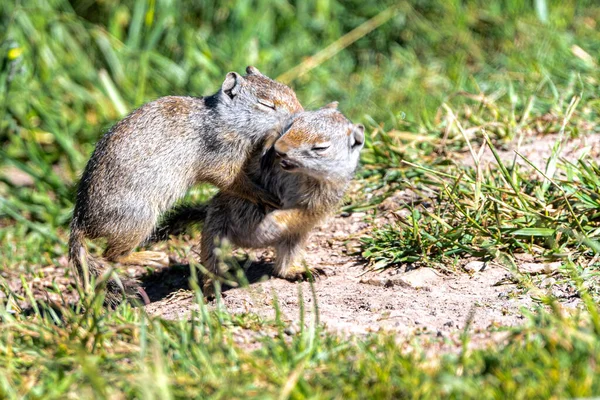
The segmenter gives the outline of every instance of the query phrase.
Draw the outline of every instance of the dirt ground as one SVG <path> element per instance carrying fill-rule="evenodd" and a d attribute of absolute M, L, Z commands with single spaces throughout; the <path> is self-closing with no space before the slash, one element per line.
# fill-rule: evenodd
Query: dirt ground
<path fill-rule="evenodd" d="M 497 265 L 489 265 L 481 271 L 472 274 L 461 272 L 446 274 L 430 268 L 419 268 L 412 270 L 390 270 L 383 272 L 365 272 L 365 265 L 360 257 L 349 255 L 345 243 L 370 227 L 364 220 L 369 218 L 364 214 L 360 213 L 345 217 L 337 216 L 316 231 L 307 249 L 307 263 L 324 268 L 327 275 L 317 279 L 314 284 L 314 296 L 317 302 L 321 322 L 333 330 L 350 333 L 364 333 L 381 329 L 392 330 L 402 333 L 429 332 L 439 335 L 464 328 L 469 315 L 473 312 L 472 329 L 481 330 L 501 326 L 518 324 L 522 319 L 520 308 L 533 306 L 531 299 L 528 295 L 513 297 L 508 295 L 515 286 L 509 278 L 509 272 Z M 289 321 L 298 321 L 300 309 L 300 289 L 306 311 L 311 312 L 314 306 L 313 294 L 309 282 L 296 283 L 269 277 L 265 263 L 256 263 L 248 269 L 249 281 L 256 281 L 246 288 L 229 289 L 223 293 L 223 303 L 230 312 L 235 313 L 252 311 L 266 318 L 274 318 L 273 300 L 276 295 L 283 318 Z M 192 292 L 181 289 L 145 307 L 148 313 L 170 319 L 187 318 L 195 303 Z M 150 284 L 145 288 L 152 299 L 156 294 Z M 269 260 L 269 251 L 259 255 L 258 259 Z"/>
<path fill-rule="evenodd" d="M 357 255 L 358 239 L 376 225 L 385 223 L 386 210 L 394 209 L 402 200 L 404 194 L 398 193 L 379 206 L 378 220 L 366 213 L 339 214 L 315 231 L 306 251 L 308 264 L 323 269 L 326 273 L 317 279 L 313 287 L 321 321 L 327 328 L 338 332 L 363 334 L 371 331 L 388 330 L 404 336 L 416 333 L 433 337 L 456 337 L 469 322 L 469 331 L 484 338 L 492 338 L 498 328 L 525 323 L 522 310 L 531 310 L 541 306 L 535 300 L 535 293 L 518 285 L 511 272 L 499 265 L 467 260 L 443 272 L 429 268 L 394 268 L 381 272 L 368 271 L 364 260 Z M 306 282 L 295 283 L 269 277 L 268 273 L 273 254 L 267 250 L 257 253 L 257 260 L 246 271 L 250 286 L 245 288 L 230 288 L 223 293 L 223 304 L 231 313 L 252 312 L 269 319 L 275 316 L 273 301 L 277 298 L 283 318 L 297 325 L 301 309 L 300 292 L 307 314 L 313 313 L 314 302 L 310 284 Z M 152 302 L 144 307 L 149 314 L 169 319 L 189 318 L 191 310 L 197 307 L 188 285 L 189 269 L 184 260 L 176 260 L 183 264 L 148 273 L 144 268 L 131 268 L 126 271 L 132 276 L 142 277 L 142 284 Z M 36 296 L 61 301 L 57 293 L 49 294 L 47 290 L 53 286 L 67 296 L 71 280 L 64 257 L 58 265 L 49 265 L 38 271 L 38 276 L 29 281 Z M 524 269 L 538 275 L 542 291 L 549 290 L 559 297 L 565 306 L 577 306 L 577 296 L 565 288 L 555 285 L 551 274 L 555 272 L 556 265 L 545 265 L 529 256 L 520 261 Z M 520 151 L 542 167 L 556 137 L 551 135 L 541 138 L 531 138 L 522 144 Z M 599 155 L 600 145 L 599 134 L 569 141 L 562 156 L 575 160 L 583 150 Z M 1 274 L 14 294 L 25 294 L 20 279 L 5 271 Z M 510 161 L 515 153 L 505 149 L 502 155 Z M 488 153 L 482 160 L 491 161 Z M 470 156 L 463 153 L 466 163 Z M 216 307 L 214 299 L 209 305 Z"/>

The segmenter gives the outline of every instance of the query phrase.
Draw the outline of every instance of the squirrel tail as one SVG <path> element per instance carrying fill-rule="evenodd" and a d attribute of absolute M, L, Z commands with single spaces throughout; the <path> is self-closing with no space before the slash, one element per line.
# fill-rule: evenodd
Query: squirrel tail
<path fill-rule="evenodd" d="M 171 210 L 157 227 L 152 235 L 147 241 L 147 243 L 152 243 L 167 240 L 170 235 L 177 236 L 185 233 L 189 227 L 202 223 L 206 219 L 207 213 L 207 204 L 201 204 L 185 203 L 177 206 Z"/>
<path fill-rule="evenodd" d="M 73 267 L 85 289 L 91 282 L 91 278 L 97 278 L 101 276 L 105 269 L 104 265 L 98 260 L 89 254 L 84 242 L 85 234 L 76 224 L 72 224 L 69 242 L 69 264 Z M 107 289 L 104 301 L 104 305 L 113 309 L 123 301 L 123 288 L 126 292 L 132 290 L 135 285 L 131 282 L 127 281 L 120 284 L 117 280 L 110 278 L 107 283 L 106 288 Z"/>

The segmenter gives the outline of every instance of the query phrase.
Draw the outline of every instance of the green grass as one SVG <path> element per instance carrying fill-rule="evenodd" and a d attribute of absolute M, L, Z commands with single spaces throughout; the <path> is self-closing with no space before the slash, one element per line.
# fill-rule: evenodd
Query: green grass
<path fill-rule="evenodd" d="M 600 252 L 599 196 L 599 166 L 593 158 L 588 156 L 576 161 L 558 160 L 558 153 L 554 152 L 545 165 L 536 165 L 518 153 L 510 156 L 515 162 L 508 163 L 502 160 L 492 142 L 487 142 L 496 158 L 491 166 L 475 157 L 475 167 L 466 167 L 461 163 L 446 165 L 421 166 L 409 163 L 420 172 L 416 178 L 400 181 L 399 186 L 408 188 L 417 194 L 417 198 L 400 208 L 406 211 L 396 213 L 396 222 L 375 231 L 372 237 L 363 238 L 364 255 L 377 268 L 406 263 L 448 263 L 452 258 L 474 256 L 489 260 L 521 253 L 529 253 L 545 259 L 591 258 Z"/>
<path fill-rule="evenodd" d="M 520 398 L 583 397 L 599 392 L 600 330 L 597 307 L 582 291 L 589 311 L 566 319 L 558 312 L 533 314 L 523 326 L 509 331 L 501 348 L 469 349 L 467 336 L 463 336 L 463 350 L 434 356 L 426 355 L 444 343 L 444 339 L 423 342 L 416 339 L 401 345 L 392 334 L 372 334 L 366 337 L 340 337 L 324 331 L 312 321 L 300 325 L 300 331 L 290 333 L 281 320 L 263 321 L 249 315 L 232 316 L 222 311 L 209 311 L 197 291 L 198 310 L 187 320 L 174 322 L 148 318 L 144 313 L 125 305 L 110 313 L 101 307 L 102 295 L 85 297 L 80 306 L 53 308 L 42 302 L 38 302 L 32 316 L 14 315 L 1 308 L 0 315 L 4 329 L 0 333 L 0 394 L 4 398 L 64 398 L 68 396 L 106 398 L 179 398 L 200 397 L 223 398 Z M 248 350 L 248 337 L 257 346 L 255 351 Z"/>
<path fill-rule="evenodd" d="M 0 285 L 8 300 L 0 300 L 0 398 L 126 397 L 301 398 L 543 398 L 582 397 L 600 394 L 600 331 L 597 277 L 599 244 L 600 168 L 593 154 L 573 162 L 561 159 L 558 150 L 567 141 L 600 133 L 600 58 L 600 7 L 593 1 L 423 1 L 395 2 L 207 1 L 192 5 L 182 1 L 109 0 L 101 2 L 51 0 L 0 2 L 0 255 Z M 196 290 L 198 309 L 189 321 L 167 321 L 146 316 L 142 309 L 124 305 L 112 313 L 101 309 L 102 293 L 84 295 L 80 303 L 55 305 L 25 297 L 34 306 L 26 313 L 14 307 L 15 294 L 4 277 L 22 276 L 24 284 L 44 274 L 40 267 L 59 264 L 66 253 L 66 239 L 76 181 L 101 134 L 128 111 L 156 97 L 171 94 L 206 95 L 217 90 L 227 70 L 242 71 L 248 63 L 290 84 L 308 109 L 336 100 L 352 120 L 366 124 L 368 133 L 358 178 L 363 189 L 346 210 L 376 210 L 380 202 L 398 190 L 412 190 L 415 199 L 396 208 L 397 220 L 362 238 L 362 254 L 373 268 L 387 268 L 411 263 L 447 268 L 468 257 L 500 262 L 514 269 L 516 256 L 525 252 L 543 260 L 562 260 L 561 279 L 576 288 L 583 307 L 567 314 L 555 300 L 539 293 L 537 297 L 545 307 L 527 316 L 523 326 L 507 330 L 509 339 L 493 348 L 468 349 L 469 334 L 453 339 L 410 338 L 400 340 L 389 332 L 360 337 L 342 337 L 325 331 L 311 320 L 292 333 L 285 322 L 262 320 L 252 314 L 230 315 L 223 310 L 209 311 Z M 507 143 L 550 134 L 557 146 L 549 160 L 528 160 L 502 151 Z M 499 159 L 479 160 L 478 149 L 483 145 L 498 151 Z M 189 196 L 205 200 L 213 191 L 199 187 Z M 527 276 L 520 282 L 525 289 L 540 292 Z M 28 185 L 15 178 L 15 170 L 27 177 Z M 240 337 L 251 337 L 252 345 L 240 344 Z"/>

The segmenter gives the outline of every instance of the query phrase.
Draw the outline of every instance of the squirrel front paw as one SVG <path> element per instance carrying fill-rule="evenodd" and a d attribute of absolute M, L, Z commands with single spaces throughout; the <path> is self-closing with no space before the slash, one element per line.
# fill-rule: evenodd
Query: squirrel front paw
<path fill-rule="evenodd" d="M 292 282 L 299 281 L 306 281 L 315 280 L 319 278 L 328 276 L 329 274 L 327 270 L 319 266 L 308 266 L 304 263 L 299 263 L 293 265 L 289 267 L 283 271 L 278 273 L 276 271 L 275 276 Z"/>

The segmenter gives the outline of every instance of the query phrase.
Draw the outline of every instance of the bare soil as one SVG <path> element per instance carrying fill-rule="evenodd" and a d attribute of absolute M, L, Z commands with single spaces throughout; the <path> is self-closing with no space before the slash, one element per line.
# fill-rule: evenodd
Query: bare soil
<path fill-rule="evenodd" d="M 383 272 L 365 271 L 365 262 L 358 256 L 348 254 L 348 248 L 354 248 L 352 241 L 366 229 L 370 229 L 370 225 L 363 221 L 369 217 L 361 213 L 346 217 L 337 216 L 316 231 L 307 249 L 307 264 L 325 269 L 327 276 L 321 276 L 313 283 L 314 295 L 309 282 L 290 282 L 268 276 L 270 256 L 268 250 L 258 257 L 264 262 L 253 263 L 248 270 L 249 287 L 228 289 L 223 294 L 222 304 L 232 313 L 252 312 L 270 320 L 275 317 L 274 299 L 276 298 L 284 320 L 299 321 L 301 298 L 308 316 L 312 312 L 316 298 L 320 320 L 330 329 L 347 333 L 363 333 L 383 329 L 408 334 L 416 332 L 440 335 L 463 329 L 468 319 L 472 317 L 471 329 L 475 331 L 519 324 L 522 320 L 521 307 L 530 308 L 533 304 L 529 295 L 510 296 L 511 291 L 516 288 L 507 270 L 495 264 L 488 265 L 482 271 L 471 274 L 460 271 L 453 273 L 443 273 L 429 268 L 405 269 L 391 269 Z M 169 319 L 187 318 L 196 305 L 192 292 L 183 288 L 146 306 L 147 313 Z M 151 298 L 155 297 L 155 287 L 147 285 L 146 290 Z"/>

